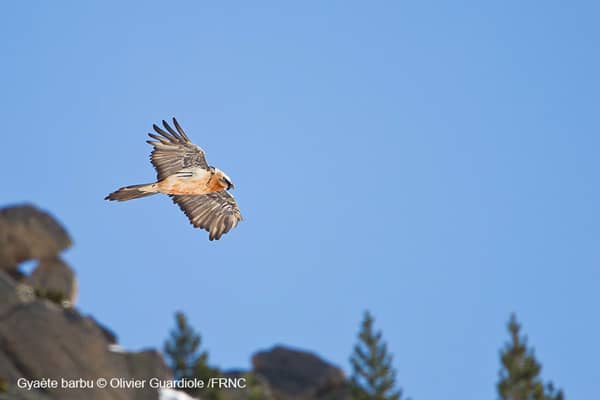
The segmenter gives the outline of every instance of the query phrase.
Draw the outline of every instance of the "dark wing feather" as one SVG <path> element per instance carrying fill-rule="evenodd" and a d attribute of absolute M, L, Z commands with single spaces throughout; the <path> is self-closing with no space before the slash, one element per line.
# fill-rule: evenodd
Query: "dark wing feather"
<path fill-rule="evenodd" d="M 234 197 L 225 190 L 203 195 L 171 195 L 173 202 L 177 204 L 189 219 L 191 224 L 195 227 L 204 229 L 209 232 L 209 240 L 218 239 L 237 225 L 242 219 L 240 212 Z"/>
<path fill-rule="evenodd" d="M 146 141 L 154 147 L 151 155 L 151 161 L 157 171 L 157 179 L 159 181 L 185 168 L 198 167 L 208 169 L 208 165 L 205 159 L 204 151 L 199 147 L 193 144 L 177 122 L 173 117 L 173 123 L 177 129 L 175 131 L 166 121 L 162 121 L 164 129 L 156 125 L 152 125 L 157 134 L 150 133 L 149 135 L 154 141 Z"/>

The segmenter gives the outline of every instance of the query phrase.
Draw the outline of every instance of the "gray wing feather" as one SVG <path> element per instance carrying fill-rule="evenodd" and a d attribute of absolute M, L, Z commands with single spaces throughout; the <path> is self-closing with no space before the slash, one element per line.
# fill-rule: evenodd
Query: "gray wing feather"
<path fill-rule="evenodd" d="M 178 205 L 188 218 L 193 226 L 208 231 L 210 240 L 217 240 L 224 234 L 228 232 L 237 225 L 242 218 L 239 208 L 233 196 L 224 190 L 203 195 L 171 195 L 173 202 Z"/>
<path fill-rule="evenodd" d="M 193 144 L 178 123 L 174 117 L 173 122 L 176 128 L 176 132 L 164 119 L 162 122 L 166 131 L 155 124 L 153 127 L 157 134 L 149 133 L 149 135 L 154 141 L 146 141 L 154 147 L 150 157 L 152 163 L 157 171 L 157 178 L 159 181 L 185 168 L 199 167 L 204 169 L 208 169 L 208 165 L 205 158 L 204 151 L 199 147 Z"/>

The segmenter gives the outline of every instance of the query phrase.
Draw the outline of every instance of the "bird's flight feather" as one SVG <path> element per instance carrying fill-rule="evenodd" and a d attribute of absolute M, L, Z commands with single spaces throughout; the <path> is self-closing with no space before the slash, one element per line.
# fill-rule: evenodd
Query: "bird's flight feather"
<path fill-rule="evenodd" d="M 178 123 L 174 117 L 173 120 L 176 130 L 174 130 L 164 119 L 162 122 L 164 130 L 155 124 L 152 126 L 157 134 L 150 133 L 149 135 L 154 141 L 146 141 L 154 147 L 150 157 L 152 163 L 157 171 L 157 179 L 159 181 L 183 169 L 197 167 L 208 169 L 208 165 L 205 158 L 204 151 L 199 147 L 193 144 Z"/>
<path fill-rule="evenodd" d="M 173 202 L 177 204 L 189 219 L 191 224 L 195 227 L 204 229 L 209 232 L 209 240 L 219 239 L 222 234 L 226 233 L 234 227 L 242 218 L 240 211 L 233 196 L 226 191 L 223 190 L 203 195 L 171 195 Z"/>

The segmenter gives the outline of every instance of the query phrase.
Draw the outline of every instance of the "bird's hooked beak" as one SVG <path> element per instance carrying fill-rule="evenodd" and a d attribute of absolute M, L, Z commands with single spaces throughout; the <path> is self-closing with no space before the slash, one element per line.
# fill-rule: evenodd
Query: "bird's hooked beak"
<path fill-rule="evenodd" d="M 233 189 L 234 187 L 233 183 L 232 183 L 228 177 L 224 176 L 221 178 L 221 182 L 227 187 L 227 190 Z"/>

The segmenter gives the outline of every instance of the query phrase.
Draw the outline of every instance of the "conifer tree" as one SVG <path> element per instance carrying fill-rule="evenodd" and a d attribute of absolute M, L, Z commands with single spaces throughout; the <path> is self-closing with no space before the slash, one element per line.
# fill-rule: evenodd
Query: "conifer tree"
<path fill-rule="evenodd" d="M 396 372 L 392 366 L 392 356 L 388 353 L 387 345 L 382 339 L 382 335 L 381 331 L 374 331 L 373 325 L 374 320 L 369 311 L 365 312 L 358 338 L 358 342 L 355 346 L 350 360 L 353 371 L 351 380 L 353 400 L 400 400 L 402 397 L 402 390 L 395 388 L 396 384 Z"/>
<path fill-rule="evenodd" d="M 544 385 L 540 377 L 541 367 L 540 363 L 535 358 L 533 349 L 528 348 L 526 337 L 520 335 L 520 324 L 516 321 L 516 316 L 512 314 L 507 326 L 511 337 L 510 342 L 507 343 L 501 353 L 501 359 L 502 367 L 499 374 L 500 379 L 497 385 L 497 389 L 500 400 L 565 400 L 561 390 L 556 391 L 551 383 Z"/>
<path fill-rule="evenodd" d="M 175 379 L 193 378 L 194 374 L 194 367 L 200 361 L 205 363 L 208 356 L 205 351 L 199 353 L 201 338 L 188 323 L 185 315 L 181 312 L 177 312 L 175 316 L 176 326 L 170 333 L 170 339 L 165 343 L 164 350 L 166 354 Z"/>
<path fill-rule="evenodd" d="M 199 379 L 206 383 L 211 377 L 218 377 L 219 370 L 208 366 L 208 355 L 207 351 L 199 351 L 201 343 L 201 336 L 188 324 L 186 316 L 181 312 L 177 312 L 175 316 L 176 322 L 176 326 L 170 333 L 170 338 L 165 342 L 164 351 L 166 355 L 171 369 L 176 380 L 185 379 Z M 211 400 L 219 398 L 218 390 L 214 389 L 206 389 L 186 388 L 185 391 L 191 395 L 202 395 L 202 398 Z"/>

